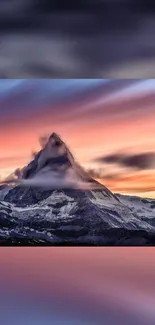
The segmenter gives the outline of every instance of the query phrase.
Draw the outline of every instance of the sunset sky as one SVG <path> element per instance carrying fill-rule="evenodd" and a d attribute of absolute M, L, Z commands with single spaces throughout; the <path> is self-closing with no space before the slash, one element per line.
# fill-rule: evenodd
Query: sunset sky
<path fill-rule="evenodd" d="M 0 79 L 0 177 L 3 179 L 10 174 L 18 167 L 22 167 L 32 159 L 32 152 L 40 149 L 38 140 L 41 135 L 50 134 L 54 132 L 58 133 L 67 144 L 77 160 L 87 169 L 91 169 L 91 173 L 114 192 L 132 194 L 147 197 L 155 197 L 155 79 L 146 80 L 116 79 L 28 79 L 23 80 L 17 79 L 4 80 Z"/>

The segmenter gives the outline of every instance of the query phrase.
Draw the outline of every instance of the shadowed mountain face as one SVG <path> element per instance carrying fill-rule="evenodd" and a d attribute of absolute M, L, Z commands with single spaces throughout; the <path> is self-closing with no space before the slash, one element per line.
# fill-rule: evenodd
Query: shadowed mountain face
<path fill-rule="evenodd" d="M 146 245 L 155 244 L 155 225 L 153 219 L 154 204 L 153 199 L 146 210 L 146 205 L 140 200 L 141 212 L 139 214 L 139 208 L 134 208 L 134 200 L 130 205 L 128 199 L 126 200 L 119 195 L 115 195 L 103 185 L 99 183 L 89 176 L 85 171 L 76 161 L 66 145 L 57 134 L 53 133 L 44 147 L 26 167 L 22 170 L 22 176 L 19 180 L 19 184 L 8 190 L 2 196 L 3 200 L 0 204 L 0 244 L 4 244 L 49 245 L 76 245 L 80 244 L 87 245 Z M 6 191 L 6 187 L 0 191 Z"/>

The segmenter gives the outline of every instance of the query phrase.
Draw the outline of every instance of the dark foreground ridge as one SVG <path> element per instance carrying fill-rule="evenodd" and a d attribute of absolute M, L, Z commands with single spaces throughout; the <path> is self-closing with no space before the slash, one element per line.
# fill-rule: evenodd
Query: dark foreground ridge
<path fill-rule="evenodd" d="M 22 171 L 22 175 L 20 181 L 20 185 L 3 187 L 0 190 L 0 245 L 20 245 L 73 246 L 86 245 L 98 246 L 102 245 L 107 246 L 155 246 L 155 201 L 150 199 L 144 200 L 144 199 L 118 195 L 115 195 L 104 186 L 93 179 L 87 173 L 76 161 L 67 146 L 57 134 L 53 133 L 49 138 L 44 147 L 26 167 Z"/>
<path fill-rule="evenodd" d="M 155 234 L 150 234 L 145 231 L 137 230 L 134 231 L 130 230 L 126 230 L 122 228 L 118 228 L 117 230 L 115 229 L 103 230 L 101 235 L 99 236 L 98 236 L 97 240 L 87 240 L 87 238 L 84 242 L 82 239 L 78 241 L 74 240 L 75 239 L 69 240 L 64 240 L 63 242 L 63 239 L 59 242 L 56 241 L 52 243 L 50 241 L 46 240 L 42 240 L 38 239 L 38 240 L 32 237 L 19 238 L 11 236 L 11 238 L 4 238 L 0 240 L 0 246 L 20 246 L 18 245 L 25 246 L 77 246 L 114 246 L 155 246 Z M 67 233 L 66 235 L 64 231 L 63 235 L 66 239 Z"/>

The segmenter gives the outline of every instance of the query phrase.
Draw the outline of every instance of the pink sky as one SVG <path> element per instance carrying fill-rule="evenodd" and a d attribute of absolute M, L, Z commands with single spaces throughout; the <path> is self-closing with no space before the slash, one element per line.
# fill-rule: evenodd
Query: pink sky
<path fill-rule="evenodd" d="M 54 247 L 46 248 L 19 248 L 0 248 L 1 272 L 1 277 L 0 282 L 2 292 L 13 292 L 17 294 L 22 289 L 22 295 L 28 296 L 29 300 L 34 299 L 32 305 L 38 300 L 41 310 L 51 308 L 50 301 L 50 297 L 61 304 L 60 314 L 63 310 L 70 314 L 74 311 L 80 314 L 85 310 L 86 314 L 92 314 L 92 317 L 98 313 L 102 319 L 102 310 L 112 310 L 116 315 L 116 321 L 119 313 L 129 313 L 129 315 L 137 315 L 142 321 L 146 320 L 146 324 L 153 325 L 155 320 L 154 305 L 155 294 L 154 289 L 155 261 L 153 248 L 92 248 L 77 247 L 77 248 Z M 138 318 L 136 323 L 139 325 Z"/>
<path fill-rule="evenodd" d="M 58 88 L 58 92 L 57 96 L 61 101 L 54 102 L 50 99 L 46 100 L 50 93 L 49 89 L 45 98 L 37 102 L 31 101 L 32 94 L 38 86 L 30 85 L 26 93 L 22 92 L 18 85 L 16 85 L 16 94 L 11 97 L 6 93 L 2 101 L 1 106 L 2 113 L 0 127 L 0 174 L 1 178 L 5 177 L 18 167 L 22 167 L 30 161 L 32 151 L 39 150 L 39 146 L 38 139 L 40 135 L 46 134 L 50 134 L 54 131 L 60 134 L 62 138 L 67 144 L 79 162 L 86 168 L 99 168 L 103 167 L 107 174 L 118 173 L 118 179 L 106 179 L 106 177 L 100 180 L 113 191 L 144 196 L 155 197 L 154 179 L 155 181 L 154 169 L 139 170 L 123 169 L 121 166 L 105 164 L 102 166 L 94 162 L 95 158 L 119 152 L 123 152 L 131 155 L 140 153 L 153 152 L 155 147 L 155 82 L 150 80 L 140 81 L 136 84 L 133 80 L 133 85 L 119 86 L 117 91 L 117 79 L 115 84 L 113 80 L 114 85 L 110 89 L 105 91 L 105 87 L 106 81 L 93 88 L 89 87 L 82 94 L 81 87 L 79 93 L 74 94 L 69 98 L 64 98 L 64 88 Z M 69 83 L 68 92 L 71 86 Z"/>

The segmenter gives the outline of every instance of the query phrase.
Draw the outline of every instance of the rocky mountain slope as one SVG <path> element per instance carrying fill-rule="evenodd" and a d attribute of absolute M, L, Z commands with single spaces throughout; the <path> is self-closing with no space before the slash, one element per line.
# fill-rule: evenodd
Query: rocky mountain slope
<path fill-rule="evenodd" d="M 116 194 L 117 198 L 119 198 L 120 201 L 131 209 L 133 213 L 134 213 L 138 216 L 140 220 L 145 221 L 151 225 L 151 226 L 155 227 L 155 200 L 147 198 L 142 198 L 134 196 L 130 196 L 124 195 Z"/>
<path fill-rule="evenodd" d="M 0 245 L 12 244 L 33 245 L 130 245 L 151 245 L 155 244 L 155 225 L 153 221 L 154 208 L 155 202 L 148 203 L 146 209 L 146 203 L 140 202 L 142 213 L 140 215 L 140 208 L 132 202 L 119 195 L 115 195 L 104 186 L 93 179 L 87 173 L 76 161 L 66 145 L 57 134 L 53 133 L 44 147 L 27 166 L 23 169 L 21 177 L 17 182 L 17 184 L 3 195 L 2 193 L 6 188 L 0 191 L 3 198 L 0 204 Z M 146 212 L 147 208 L 150 212 L 150 216 Z"/>

